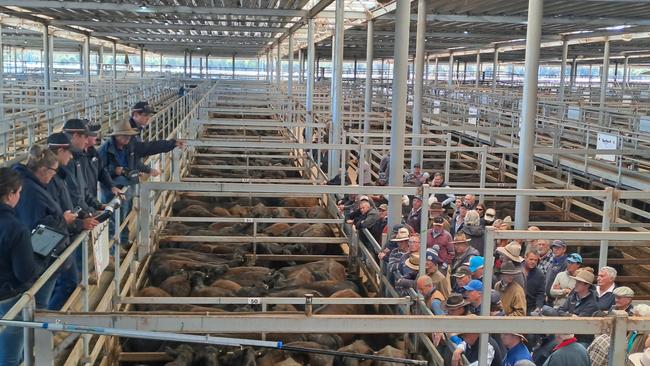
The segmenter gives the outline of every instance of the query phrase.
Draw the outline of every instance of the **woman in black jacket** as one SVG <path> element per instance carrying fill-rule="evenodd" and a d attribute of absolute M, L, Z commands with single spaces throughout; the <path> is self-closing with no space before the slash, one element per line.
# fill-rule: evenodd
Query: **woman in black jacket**
<path fill-rule="evenodd" d="M 30 287 L 38 271 L 34 258 L 29 229 L 17 219 L 14 208 L 20 199 L 22 187 L 22 178 L 18 173 L 9 168 L 0 168 L 0 317 L 4 316 L 14 305 L 19 299 L 24 291 Z M 9 327 L 0 333 L 0 365 L 14 366 L 19 364 L 22 357 L 23 341 L 22 328 Z"/>
<path fill-rule="evenodd" d="M 30 148 L 30 154 L 26 165 L 16 164 L 13 169 L 23 176 L 23 191 L 21 197 L 16 206 L 16 212 L 19 219 L 30 231 L 40 225 L 44 225 L 69 235 L 68 227 L 73 224 L 77 216 L 69 210 L 64 211 L 56 200 L 46 188 L 56 174 L 59 165 L 56 155 L 46 147 L 39 145 L 35 145 Z M 39 291 L 35 297 L 37 308 L 47 308 L 57 277 L 53 276 Z"/>

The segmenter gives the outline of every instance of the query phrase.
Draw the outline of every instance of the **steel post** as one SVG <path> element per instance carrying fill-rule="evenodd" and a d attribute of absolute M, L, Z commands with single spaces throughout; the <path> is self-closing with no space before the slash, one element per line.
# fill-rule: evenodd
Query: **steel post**
<path fill-rule="evenodd" d="M 487 290 L 482 292 L 481 310 L 480 316 L 489 316 L 490 314 L 491 298 L 492 280 L 494 268 L 495 231 L 493 227 L 487 227 L 484 248 L 485 246 L 484 263 L 483 288 Z M 479 341 L 479 365 L 483 366 L 487 364 L 488 347 L 489 333 L 481 333 Z M 534 2 L 538 0 L 530 0 Z"/>
<path fill-rule="evenodd" d="M 236 61 L 236 53 L 233 53 L 232 58 L 232 78 L 234 81 L 235 77 L 236 71 L 236 65 L 235 67 Z"/>
<path fill-rule="evenodd" d="M 277 49 L 276 70 L 276 83 L 279 91 L 281 83 L 282 76 L 281 78 L 282 71 L 281 66 L 281 46 L 279 42 L 277 44 Z"/>
<path fill-rule="evenodd" d="M 49 96 L 51 88 L 51 68 L 50 47 L 50 43 L 49 26 L 45 24 L 43 26 L 43 66 L 44 84 L 44 88 L 47 105 L 50 99 Z"/>
<path fill-rule="evenodd" d="M 629 72 L 629 56 L 625 56 L 624 60 L 623 73 L 623 79 L 621 85 L 621 87 L 623 90 L 627 88 L 628 84 Z"/>
<path fill-rule="evenodd" d="M 478 88 L 479 88 L 480 84 L 481 70 L 481 58 L 480 51 L 477 51 L 476 56 L 476 76 L 475 87 Z"/>
<path fill-rule="evenodd" d="M 532 189 L 533 181 L 533 149 L 535 142 L 535 131 L 537 107 L 537 91 L 543 10 L 543 0 L 529 0 L 528 19 L 525 58 L 525 69 L 522 110 L 520 120 L 520 135 L 517 174 L 517 189 Z M 528 225 L 530 205 L 530 198 L 519 194 L 516 198 L 515 215 L 515 229 L 525 229 Z"/>
<path fill-rule="evenodd" d="M 313 138 L 313 130 L 311 125 L 314 121 L 313 114 L 313 97 L 315 77 L 315 62 L 314 64 L 315 53 L 314 34 L 315 22 L 313 18 L 309 18 L 307 25 L 308 29 L 307 42 L 307 69 L 306 92 L 306 119 L 307 125 L 305 129 L 305 143 L 311 143 Z"/>
<path fill-rule="evenodd" d="M 600 96 L 599 100 L 600 114 L 599 122 L 602 124 L 604 123 L 604 119 L 606 99 L 608 83 L 609 72 L 610 54 L 610 42 L 611 41 L 607 40 L 604 45 L 603 66 L 602 65 L 600 88 Z"/>
<path fill-rule="evenodd" d="M 608 187 L 604 190 L 606 191 L 606 196 L 604 200 L 601 231 L 610 231 L 610 227 L 612 222 L 616 222 L 615 211 L 616 207 L 616 203 L 614 201 L 614 190 L 612 187 Z M 598 268 L 601 268 L 607 265 L 608 253 L 609 241 L 607 240 L 601 239 L 600 243 L 599 252 L 599 261 Z"/>
<path fill-rule="evenodd" d="M 301 49 L 299 49 L 298 52 L 299 73 L 299 75 L 298 81 L 301 85 L 304 81 L 304 57 L 303 53 Z"/>
<path fill-rule="evenodd" d="M 335 23 L 335 35 L 333 59 L 332 82 L 332 130 L 330 143 L 337 144 L 341 143 L 343 117 L 342 119 L 343 107 L 342 74 L 343 64 L 344 38 L 344 0 L 336 0 Z M 341 150 L 330 150 L 330 179 L 340 173 Z"/>
<path fill-rule="evenodd" d="M 454 58 L 453 53 L 450 53 L 449 57 L 448 74 L 448 86 L 450 89 L 453 85 L 453 74 Z"/>
<path fill-rule="evenodd" d="M 562 50 L 562 55 L 560 73 L 559 89 L 558 98 L 561 104 L 564 102 L 565 90 L 565 80 L 566 66 L 568 54 L 568 42 L 566 38 L 567 37 L 563 37 Z"/>
<path fill-rule="evenodd" d="M 574 57 L 572 62 L 571 71 L 570 83 L 570 87 L 573 88 L 575 84 L 577 76 L 577 68 L 578 66 L 577 59 L 578 58 Z"/>
<path fill-rule="evenodd" d="M 367 21 L 367 34 L 366 57 L 366 70 L 364 104 L 364 110 L 365 114 L 364 119 L 364 127 L 363 131 L 365 135 L 363 141 L 364 145 L 368 145 L 370 143 L 368 134 L 370 131 L 371 116 L 372 108 L 373 78 L 372 80 L 373 66 L 373 60 L 374 44 L 373 40 L 374 34 L 374 20 Z M 367 149 L 361 149 L 364 153 L 359 156 L 360 161 L 367 162 Z M 358 180 L 361 185 L 363 183 Z"/>
<path fill-rule="evenodd" d="M 495 47 L 494 53 L 493 55 L 492 82 L 492 91 L 495 92 L 498 84 L 499 63 L 499 49 Z"/>
<path fill-rule="evenodd" d="M 426 25 L 426 19 L 427 5 L 426 0 L 418 0 L 416 35 L 416 53 L 414 61 L 415 69 L 413 88 L 412 131 L 414 135 L 411 140 L 413 148 L 411 152 L 411 170 L 417 164 L 422 164 L 422 151 L 415 148 L 422 145 L 422 138 L 417 135 L 421 135 L 422 115 L 423 83 L 423 79 L 425 51 Z"/>
<path fill-rule="evenodd" d="M 115 41 L 113 41 L 112 46 L 112 54 L 113 58 L 112 63 L 112 79 L 115 80 L 117 79 L 117 45 Z"/>
<path fill-rule="evenodd" d="M 389 172 L 389 186 L 403 186 L 404 148 L 406 117 L 407 87 L 410 12 L 410 0 L 397 0 L 395 27 L 394 58 L 394 74 L 392 87 L 391 139 L 390 143 L 391 149 Z M 402 200 L 401 195 L 389 195 L 389 211 L 388 222 L 389 228 L 401 222 Z"/>
<path fill-rule="evenodd" d="M 439 72 L 439 61 L 438 57 L 435 58 L 434 75 L 434 86 L 437 85 L 438 78 Z"/>
<path fill-rule="evenodd" d="M 419 255 L 419 271 L 418 276 L 426 276 L 426 255 L 427 245 L 426 245 L 428 225 L 429 223 L 429 206 L 427 203 L 431 194 L 430 188 L 428 184 L 423 184 L 422 189 L 422 204 L 420 222 L 421 226 L 422 227 L 418 228 L 420 237 L 422 242 L 420 246 Z M 420 11 L 420 7 L 418 5 L 418 12 Z M 419 0 L 419 3 L 423 1 L 424 0 Z"/>
<path fill-rule="evenodd" d="M 186 49 L 184 52 L 184 60 L 183 73 L 183 77 L 185 78 L 187 77 L 188 61 L 188 53 Z"/>
<path fill-rule="evenodd" d="M 192 53 L 191 51 L 188 51 L 188 76 L 191 80 L 193 74 Z"/>
<path fill-rule="evenodd" d="M 144 46 L 142 45 L 141 44 L 139 48 L 140 58 L 140 78 L 144 78 L 145 69 L 145 65 Z"/>
<path fill-rule="evenodd" d="M 287 88 L 287 95 L 292 98 L 293 92 L 292 88 L 293 86 L 293 51 L 294 53 L 293 46 L 293 34 L 290 34 L 288 38 L 288 65 Z"/>
<path fill-rule="evenodd" d="M 89 87 L 91 78 L 90 71 L 90 36 L 88 35 L 84 38 L 83 51 L 83 60 L 84 78 L 86 85 L 86 87 Z M 88 93 L 85 94 L 88 95 Z"/>

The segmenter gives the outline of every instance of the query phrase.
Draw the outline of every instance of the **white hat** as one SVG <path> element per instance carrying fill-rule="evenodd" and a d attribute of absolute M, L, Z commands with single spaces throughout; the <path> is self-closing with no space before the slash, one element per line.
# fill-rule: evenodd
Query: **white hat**
<path fill-rule="evenodd" d="M 635 353 L 628 356 L 629 361 L 635 366 L 650 366 L 650 349 L 647 349 L 643 352 Z"/>

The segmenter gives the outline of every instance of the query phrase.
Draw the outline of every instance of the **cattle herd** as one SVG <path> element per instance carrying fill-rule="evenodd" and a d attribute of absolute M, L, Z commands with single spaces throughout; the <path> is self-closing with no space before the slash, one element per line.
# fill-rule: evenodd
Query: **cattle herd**
<path fill-rule="evenodd" d="M 342 245 L 303 241 L 274 243 L 270 240 L 256 243 L 238 240 L 229 242 L 229 237 L 253 236 L 254 225 L 250 222 L 215 222 L 168 222 L 160 236 L 158 244 L 149 261 L 146 287 L 139 289 L 135 296 L 144 297 L 288 297 L 304 298 L 307 293 L 317 297 L 359 298 L 368 295 L 360 279 L 348 277 L 345 265 L 332 259 L 312 261 L 299 260 L 299 255 L 344 255 Z M 363 360 L 337 356 L 279 350 L 254 349 L 249 347 L 238 349 L 202 345 L 176 344 L 130 339 L 123 342 L 123 350 L 134 352 L 165 352 L 171 361 L 163 365 L 265 365 L 313 365 L 392 365 L 383 361 Z M 331 214 L 317 197 L 217 197 L 178 193 L 170 214 L 175 217 L 214 218 L 265 218 L 332 219 Z M 344 351 L 404 358 L 403 343 L 398 335 L 312 334 L 266 334 L 268 340 L 281 340 L 288 346 Z M 256 223 L 257 237 L 322 238 L 340 236 L 340 230 L 333 224 L 283 223 Z M 136 311 L 229 312 L 261 312 L 261 305 L 232 305 L 140 304 L 135 306 Z M 270 170 L 224 170 L 204 169 L 190 167 L 190 176 L 213 177 L 250 176 L 279 178 L 300 176 L 296 171 Z M 240 158 L 201 157 L 194 157 L 193 165 L 202 166 L 256 164 L 270 166 L 293 166 L 290 159 L 261 158 L 244 161 Z M 336 315 L 376 313 L 380 310 L 375 306 L 331 304 L 313 308 L 313 314 Z M 305 312 L 304 305 L 269 305 L 266 310 L 269 314 Z M 253 261 L 252 252 L 258 254 L 279 255 L 288 260 L 270 260 L 269 256 Z M 187 240 L 192 236 L 209 237 L 214 240 Z M 260 337 L 258 335 L 229 335 L 222 336 Z M 204 148 L 201 153 L 217 153 Z"/>

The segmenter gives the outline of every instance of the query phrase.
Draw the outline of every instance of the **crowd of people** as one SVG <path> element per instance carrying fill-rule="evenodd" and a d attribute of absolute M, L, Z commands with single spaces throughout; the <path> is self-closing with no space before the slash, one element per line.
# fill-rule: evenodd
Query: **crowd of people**
<path fill-rule="evenodd" d="M 512 221 L 509 216 L 499 219 L 495 208 L 488 208 L 471 194 L 459 197 L 449 194 L 434 193 L 426 204 L 420 196 L 404 197 L 403 222 L 388 229 L 386 215 L 386 198 L 378 195 L 352 195 L 339 202 L 339 208 L 348 223 L 360 230 L 367 229 L 382 249 L 377 254 L 377 259 L 386 270 L 385 274 L 399 295 L 407 295 L 412 291 L 418 292 L 434 315 L 476 316 L 481 314 L 483 294 L 487 292 L 491 303 L 488 313 L 494 316 L 545 316 L 578 317 L 606 316 L 616 311 L 626 311 L 629 315 L 650 316 L 650 306 L 643 304 L 636 307 L 632 305 L 634 289 L 616 284 L 617 269 L 607 266 L 595 270 L 583 264 L 581 253 L 568 251 L 567 243 L 561 240 L 498 241 L 495 252 L 493 288 L 485 289 L 483 283 L 486 226 L 492 226 L 499 230 L 511 230 Z M 609 349 L 609 334 L 594 336 L 567 334 L 511 334 L 490 335 L 488 361 L 489 365 L 606 366 Z M 478 333 L 459 334 L 433 334 L 432 338 L 451 365 L 459 365 L 463 354 L 472 365 L 478 361 Z M 427 183 L 434 187 L 447 187 L 440 173 L 426 174 L 416 165 L 414 171 L 405 177 L 405 184 L 420 185 Z M 650 346 L 650 341 L 629 341 L 628 353 L 635 355 L 629 365 L 640 365 L 640 353 Z M 428 207 L 430 220 L 425 235 L 420 236 L 420 217 L 423 207 Z M 419 278 L 420 245 L 426 245 L 425 275 Z M 388 177 L 387 163 L 385 163 L 382 178 Z M 541 230 L 533 225 L 528 231 Z M 640 338 L 635 333 L 630 338 Z"/>
<path fill-rule="evenodd" d="M 132 107 L 130 120 L 114 124 L 110 135 L 102 142 L 99 135 L 102 126 L 85 119 L 70 119 L 65 122 L 62 131 L 50 134 L 45 143 L 31 146 L 26 162 L 9 167 L 0 168 L 0 274 L 0 316 L 4 316 L 38 277 L 73 240 L 79 234 L 100 224 L 97 217 L 105 211 L 108 202 L 117 196 L 121 202 L 120 211 L 122 222 L 130 212 L 135 187 L 142 176 L 158 176 L 161 172 L 144 164 L 144 157 L 184 147 L 184 142 L 175 140 L 142 141 L 141 132 L 148 124 L 154 111 L 147 102 L 138 102 Z M 37 309 L 59 310 L 78 285 L 81 273 L 82 254 L 79 247 L 36 294 L 34 299 Z M 21 328 L 8 327 L 0 335 L 0 365 L 11 366 L 20 364 L 22 358 L 23 340 Z M 63 237 L 50 252 L 36 251 L 32 244 L 32 235 L 36 228 L 44 228 Z M 128 231 L 122 231 L 120 248 L 128 245 Z"/>

